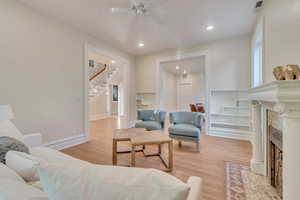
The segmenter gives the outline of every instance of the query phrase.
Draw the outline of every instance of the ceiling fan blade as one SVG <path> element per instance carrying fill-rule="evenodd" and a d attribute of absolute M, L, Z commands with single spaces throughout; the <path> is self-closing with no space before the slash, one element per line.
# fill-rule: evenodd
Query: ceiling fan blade
<path fill-rule="evenodd" d="M 147 9 L 151 10 L 154 9 L 160 8 L 165 6 L 166 4 L 171 2 L 171 0 L 146 0 L 148 1 L 144 1 L 145 6 L 146 4 Z"/>
<path fill-rule="evenodd" d="M 110 12 L 113 14 L 132 14 L 132 10 L 127 8 L 120 8 L 112 7 L 114 8 L 110 8 Z"/>
<path fill-rule="evenodd" d="M 136 5 L 142 1 L 136 0 L 128 0 L 131 2 L 132 6 L 135 5 Z"/>
<path fill-rule="evenodd" d="M 133 15 L 133 13 L 131 9 L 124 7 L 104 7 L 106 8 L 102 8 L 101 11 L 103 14 L 108 15 Z"/>

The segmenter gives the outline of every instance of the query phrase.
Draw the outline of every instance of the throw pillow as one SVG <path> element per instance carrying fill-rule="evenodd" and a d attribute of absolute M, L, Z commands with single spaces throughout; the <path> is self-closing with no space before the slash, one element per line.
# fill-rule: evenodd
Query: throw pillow
<path fill-rule="evenodd" d="M 39 175 L 45 192 L 47 192 L 49 199 L 62 200 L 84 200 L 82 199 L 95 200 L 103 199 L 112 200 L 160 200 L 186 200 L 190 187 L 178 179 L 170 175 L 160 171 L 152 169 L 133 168 L 109 166 L 91 165 L 93 164 L 77 166 L 55 165 L 41 162 L 38 168 Z"/>
<path fill-rule="evenodd" d="M 12 150 L 17 151 L 24 152 L 29 154 L 29 148 L 22 142 L 16 139 L 9 137 L 5 136 L 1 136 L 3 137 L 0 137 L 0 162 L 5 164 L 5 156 L 8 151 Z"/>
<path fill-rule="evenodd" d="M 1 184 L 0 191 L 0 199 L 3 200 L 48 200 L 47 194 L 31 186 L 21 182 L 9 180 L 10 179 L 0 179 L 0 186 Z"/>
<path fill-rule="evenodd" d="M 12 151 L 8 151 L 10 152 L 7 152 L 5 157 L 6 165 L 20 175 L 22 178 L 28 182 L 35 181 L 39 181 L 39 178 L 36 166 L 39 162 L 43 161 L 42 160 L 26 153 L 22 152 Z"/>
<path fill-rule="evenodd" d="M 19 181 L 20 182 L 25 183 L 23 179 L 14 171 L 5 165 L 1 163 L 0 164 L 0 179 L 7 179 L 15 181 Z"/>

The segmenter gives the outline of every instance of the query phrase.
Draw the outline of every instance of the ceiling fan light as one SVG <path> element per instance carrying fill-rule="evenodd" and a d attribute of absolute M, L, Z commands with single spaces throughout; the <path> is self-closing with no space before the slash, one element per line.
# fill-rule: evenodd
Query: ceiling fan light
<path fill-rule="evenodd" d="M 212 25 L 208 25 L 206 28 L 207 31 L 213 30 L 215 27 Z"/>
<path fill-rule="evenodd" d="M 144 47 L 146 45 L 142 42 L 139 42 L 138 46 L 140 47 Z"/>
<path fill-rule="evenodd" d="M 114 7 L 109 10 L 113 13 L 115 13 L 117 10 L 117 8 L 114 8 Z"/>

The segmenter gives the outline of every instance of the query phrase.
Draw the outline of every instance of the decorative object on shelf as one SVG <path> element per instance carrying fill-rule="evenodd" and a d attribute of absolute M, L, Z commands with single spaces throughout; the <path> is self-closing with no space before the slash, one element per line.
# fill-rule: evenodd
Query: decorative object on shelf
<path fill-rule="evenodd" d="M 286 80 L 298 80 L 300 75 L 300 69 L 298 65 L 287 65 L 285 69 L 285 76 Z"/>
<path fill-rule="evenodd" d="M 273 73 L 276 80 L 298 80 L 300 75 L 300 69 L 298 65 L 294 65 L 290 64 L 284 67 L 282 66 L 278 66 L 273 69 Z"/>
<path fill-rule="evenodd" d="M 273 71 L 274 76 L 276 79 L 277 80 L 285 80 L 285 74 L 284 69 L 286 68 L 282 66 L 278 66 L 274 68 Z"/>

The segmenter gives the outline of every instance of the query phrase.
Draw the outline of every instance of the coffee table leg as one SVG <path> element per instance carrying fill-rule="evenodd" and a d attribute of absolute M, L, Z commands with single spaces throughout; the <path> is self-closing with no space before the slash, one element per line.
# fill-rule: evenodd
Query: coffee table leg
<path fill-rule="evenodd" d="M 158 153 L 161 154 L 162 150 L 162 144 L 159 144 L 158 147 Z"/>
<path fill-rule="evenodd" d="M 113 165 L 117 165 L 117 141 L 115 140 L 113 140 L 113 147 L 112 151 L 113 155 L 112 163 Z"/>
<path fill-rule="evenodd" d="M 173 141 L 171 141 L 168 143 L 169 153 L 169 171 L 171 172 L 173 169 Z"/>
<path fill-rule="evenodd" d="M 135 167 L 135 147 L 136 146 L 132 145 L 131 158 L 131 167 Z"/>

